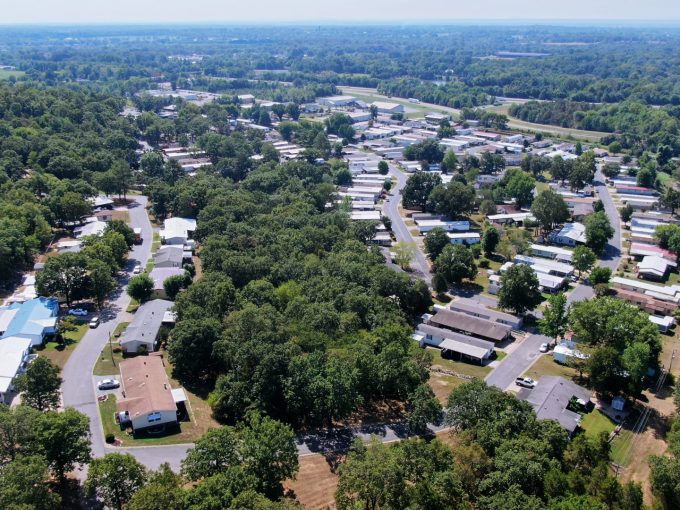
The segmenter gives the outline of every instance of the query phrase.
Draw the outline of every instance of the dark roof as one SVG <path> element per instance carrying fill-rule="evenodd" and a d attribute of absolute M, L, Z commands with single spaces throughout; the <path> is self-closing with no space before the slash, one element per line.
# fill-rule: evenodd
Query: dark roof
<path fill-rule="evenodd" d="M 592 392 L 566 379 L 556 376 L 543 376 L 534 388 L 526 395 L 519 395 L 534 407 L 538 419 L 543 420 L 551 419 L 559 422 L 561 426 L 571 433 L 577 428 L 580 422 L 580 414 L 566 409 L 573 397 L 581 400 L 587 404 L 590 400 Z"/>
<path fill-rule="evenodd" d="M 446 329 L 438 328 L 428 324 L 422 324 L 418 326 L 418 332 L 425 334 L 452 340 L 468 345 L 477 349 L 484 349 L 486 352 L 494 349 L 495 345 L 494 343 L 451 331 Z M 466 351 L 465 354 L 469 354 Z"/>
<path fill-rule="evenodd" d="M 157 251 L 154 255 L 154 260 L 155 266 L 162 263 L 169 262 L 181 265 L 183 258 L 183 248 L 180 246 L 167 246 Z"/>
<path fill-rule="evenodd" d="M 163 322 L 163 318 L 166 311 L 170 309 L 174 304 L 173 302 L 160 299 L 156 299 L 147 302 L 140 306 L 135 313 L 132 321 L 123 333 L 120 341 L 121 345 L 131 342 L 137 341 L 149 344 L 153 344 Z"/>
<path fill-rule="evenodd" d="M 432 325 L 442 326 L 452 330 L 461 331 L 476 336 L 496 341 L 500 341 L 506 338 L 511 332 L 511 327 L 507 325 L 472 316 L 465 313 L 442 309 L 437 312 L 429 321 Z"/>

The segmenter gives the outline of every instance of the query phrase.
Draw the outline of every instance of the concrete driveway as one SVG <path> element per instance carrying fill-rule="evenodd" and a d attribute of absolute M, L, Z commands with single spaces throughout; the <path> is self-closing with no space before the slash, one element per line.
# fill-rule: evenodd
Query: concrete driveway
<path fill-rule="evenodd" d="M 551 338 L 538 334 L 532 334 L 526 338 L 500 363 L 498 367 L 485 378 L 486 383 L 491 386 L 495 386 L 502 390 L 505 390 L 514 385 L 515 379 L 527 370 L 536 360 L 541 354 L 539 350 L 541 344 L 550 342 Z"/>

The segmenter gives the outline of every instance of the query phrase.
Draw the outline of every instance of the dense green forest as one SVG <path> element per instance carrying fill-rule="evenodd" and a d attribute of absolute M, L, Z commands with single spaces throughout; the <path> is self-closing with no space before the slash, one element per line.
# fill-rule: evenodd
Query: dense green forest
<path fill-rule="evenodd" d="M 628 148 L 638 155 L 646 150 L 655 152 L 662 146 L 670 147 L 674 155 L 680 154 L 680 120 L 674 115 L 675 109 L 667 110 L 653 107 L 634 101 L 627 101 L 613 105 L 599 105 L 587 103 L 562 101 L 544 102 L 531 101 L 523 104 L 513 104 L 509 111 L 510 115 L 529 122 L 612 133 L 612 137 L 606 137 L 605 141 L 612 142 L 616 140 L 620 141 L 623 148 Z"/>
<path fill-rule="evenodd" d="M 303 84 L 377 86 L 386 80 L 385 90 L 416 91 L 430 97 L 459 95 L 461 105 L 484 104 L 480 92 L 495 96 L 611 103 L 631 99 L 650 104 L 680 104 L 680 61 L 676 50 L 680 39 L 678 30 L 630 28 L 624 31 L 612 28 L 507 26 L 503 27 L 445 26 L 279 27 L 234 27 L 101 27 L 28 27 L 4 29 L 0 37 L 2 64 L 15 66 L 29 76 L 49 82 L 77 81 L 133 93 L 161 78 L 186 86 L 204 86 L 218 92 L 234 88 L 233 79 L 259 79 L 279 81 L 298 86 Z M 451 81 L 443 93 L 431 84 Z"/>

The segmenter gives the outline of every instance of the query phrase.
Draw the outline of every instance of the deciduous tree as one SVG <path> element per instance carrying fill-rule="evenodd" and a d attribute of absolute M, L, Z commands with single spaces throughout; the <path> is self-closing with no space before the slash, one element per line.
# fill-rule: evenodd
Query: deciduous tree
<path fill-rule="evenodd" d="M 85 483 L 85 491 L 91 496 L 95 496 L 104 503 L 107 507 L 122 510 L 136 493 L 144 484 L 146 480 L 146 469 L 131 454 L 109 453 L 103 457 L 93 459 L 89 467 L 87 479 Z"/>

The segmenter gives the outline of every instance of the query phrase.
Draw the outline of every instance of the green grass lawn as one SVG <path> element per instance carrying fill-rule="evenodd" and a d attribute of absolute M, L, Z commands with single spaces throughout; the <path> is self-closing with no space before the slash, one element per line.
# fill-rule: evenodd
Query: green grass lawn
<path fill-rule="evenodd" d="M 158 232 L 154 232 L 153 237 L 151 249 L 151 252 L 154 253 L 160 248 L 161 244 L 161 240 L 160 235 Z"/>
<path fill-rule="evenodd" d="M 93 374 L 97 376 L 112 375 L 119 373 L 118 365 L 123 358 L 122 352 L 114 352 L 112 353 L 110 345 L 107 343 L 101 353 L 93 369 Z M 118 346 L 118 342 L 117 338 L 127 327 L 130 324 L 126 322 L 121 322 L 115 327 L 113 335 L 112 342 L 114 350 Z"/>
<path fill-rule="evenodd" d="M 437 365 L 445 369 L 461 374 L 482 379 L 489 373 L 491 372 L 492 368 L 481 366 L 476 364 L 446 359 L 442 358 L 441 354 L 441 350 L 433 347 L 427 347 L 428 352 L 432 353 L 433 359 L 433 366 Z"/>
<path fill-rule="evenodd" d="M 199 412 L 204 411 L 201 407 L 210 408 L 203 401 L 197 402 L 189 392 L 187 392 L 190 402 L 189 410 L 190 421 L 181 423 L 180 427 L 174 431 L 161 436 L 146 437 L 144 436 L 134 437 L 121 428 L 115 421 L 116 405 L 116 395 L 109 394 L 107 400 L 99 403 L 99 408 L 104 434 L 113 434 L 122 446 L 137 446 L 194 443 L 210 429 L 219 425 L 210 416 L 198 415 L 194 408 L 199 406 Z"/>
<path fill-rule="evenodd" d="M 0 80 L 6 80 L 12 77 L 19 78 L 24 76 L 26 72 L 14 70 L 0 70 Z"/>
<path fill-rule="evenodd" d="M 498 361 L 500 361 L 504 359 L 507 355 L 507 353 L 503 351 L 499 350 L 495 350 L 496 356 L 495 360 Z"/>
<path fill-rule="evenodd" d="M 600 433 L 605 432 L 608 434 L 612 432 L 616 425 L 612 420 L 603 413 L 596 409 L 591 412 L 583 416 L 581 423 L 581 428 L 583 428 L 587 436 L 593 438 L 598 437 Z"/>
<path fill-rule="evenodd" d="M 126 310 L 129 313 L 134 313 L 141 306 L 140 302 L 133 298 L 132 298 Z"/>
<path fill-rule="evenodd" d="M 620 465 L 627 466 L 631 461 L 631 451 L 630 444 L 636 434 L 629 430 L 621 430 L 620 434 L 611 442 L 611 451 L 610 455 L 612 462 Z"/>
<path fill-rule="evenodd" d="M 570 380 L 579 376 L 576 370 L 567 366 L 555 362 L 550 354 L 542 354 L 537 360 L 523 375 L 525 377 L 529 377 L 535 380 L 539 380 L 543 375 L 554 376 L 560 376 Z"/>
<path fill-rule="evenodd" d="M 65 344 L 59 344 L 56 342 L 46 342 L 44 346 L 38 350 L 39 354 L 48 358 L 56 365 L 61 368 L 63 368 L 72 352 L 88 330 L 88 322 L 83 322 L 85 323 L 78 324 L 76 330 L 67 332 L 63 334 L 65 340 Z"/>

